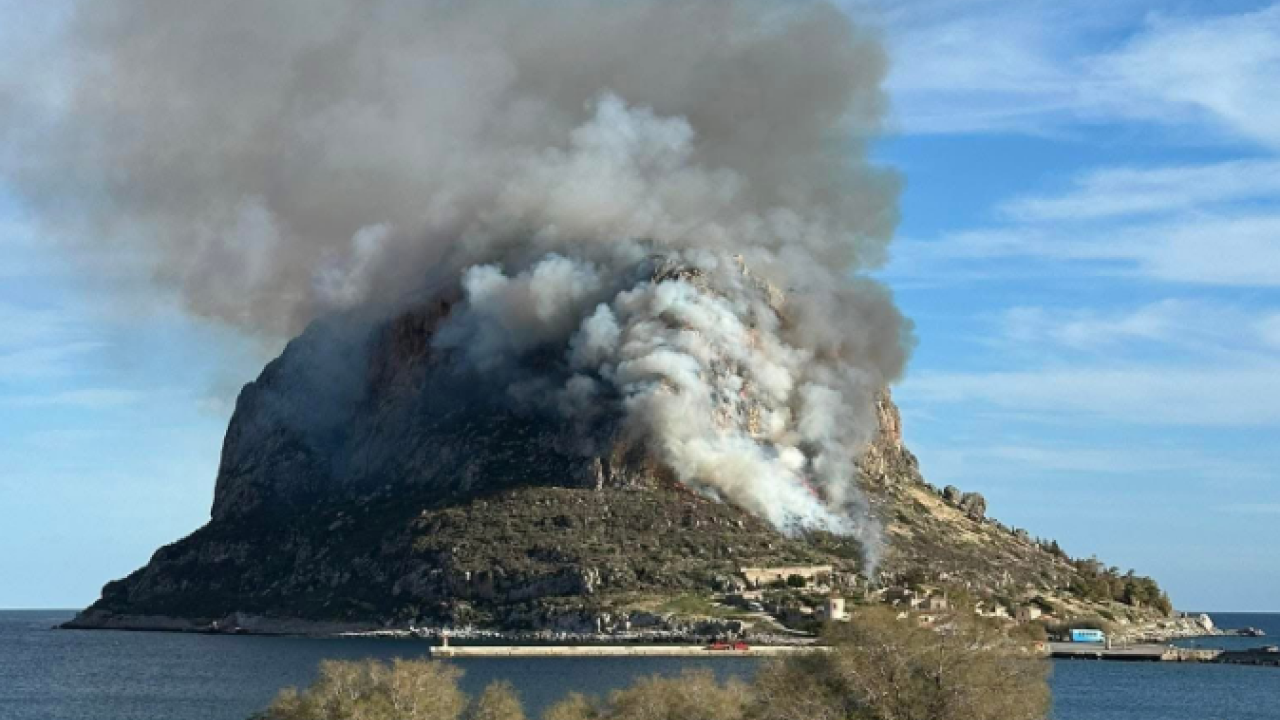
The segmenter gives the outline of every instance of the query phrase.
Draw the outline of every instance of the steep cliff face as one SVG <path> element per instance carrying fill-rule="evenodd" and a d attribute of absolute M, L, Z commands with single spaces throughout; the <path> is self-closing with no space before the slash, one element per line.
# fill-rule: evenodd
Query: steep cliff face
<path fill-rule="evenodd" d="M 295 620 L 363 626 L 464 623 L 509 627 L 582 627 L 583 619 L 650 599 L 733 588 L 741 566 L 831 564 L 847 584 L 859 583 L 864 548 L 854 539 L 815 532 L 787 536 L 751 513 L 689 490 L 608 424 L 583 431 L 475 391 L 479 377 L 458 373 L 430 340 L 450 304 L 438 301 L 373 326 L 338 319 L 316 325 L 289 345 L 240 396 L 224 444 L 210 524 L 158 551 L 146 567 L 104 588 L 103 597 L 72 624 L 83 627 L 252 627 L 267 617 L 275 629 Z M 888 542 L 873 582 L 917 574 L 979 588 L 1059 588 L 1071 581 L 1071 567 L 1027 539 L 951 504 L 921 478 L 915 458 L 903 444 L 899 414 L 887 392 L 876 401 L 880 432 L 859 461 L 865 489 Z"/>
<path fill-rule="evenodd" d="M 357 499 L 391 486 L 405 494 L 427 493 L 437 500 L 508 487 L 555 485 L 563 487 L 647 487 L 667 477 L 638 447 L 630 446 L 605 425 L 586 433 L 534 411 L 520 411 L 500 393 L 479 390 L 477 384 L 496 381 L 457 369 L 432 342 L 437 327 L 451 306 L 443 300 L 402 314 L 370 331 L 359 322 L 337 319 L 314 325 L 241 392 L 226 436 L 211 516 L 218 522 L 262 514 L 295 514 L 319 504 Z"/>

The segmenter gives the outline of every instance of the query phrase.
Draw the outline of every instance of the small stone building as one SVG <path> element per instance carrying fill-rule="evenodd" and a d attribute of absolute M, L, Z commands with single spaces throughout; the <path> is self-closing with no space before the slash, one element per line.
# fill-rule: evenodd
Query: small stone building
<path fill-rule="evenodd" d="M 945 596 L 939 595 L 935 595 L 924 599 L 918 607 L 925 612 L 940 612 L 949 610 L 950 606 L 949 601 Z"/>

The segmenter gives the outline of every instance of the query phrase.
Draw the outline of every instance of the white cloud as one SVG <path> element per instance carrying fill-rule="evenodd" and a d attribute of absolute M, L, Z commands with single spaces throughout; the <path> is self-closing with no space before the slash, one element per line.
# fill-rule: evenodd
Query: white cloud
<path fill-rule="evenodd" d="M 1058 37 L 1052 25 L 1041 22 L 1029 4 L 1020 13 L 1003 9 L 995 13 L 968 13 L 939 22 L 918 15 L 897 17 L 888 35 L 893 63 L 887 84 L 897 110 L 896 119 L 907 133 L 970 132 L 1034 128 L 1036 118 L 1070 109 L 1071 76 L 1049 52 Z"/>
<path fill-rule="evenodd" d="M 1276 91 L 1280 70 L 1280 4 L 1257 11 L 1217 17 L 1169 17 L 1153 14 L 1146 27 L 1118 51 L 1096 57 L 1090 62 L 1099 104 L 1128 116 L 1161 121 L 1184 121 L 1201 114 L 1229 133 L 1280 149 L 1280 92 Z"/>
<path fill-rule="evenodd" d="M 1280 503 L 1237 503 L 1220 506 L 1219 510 L 1227 513 L 1243 515 L 1253 515 L 1280 516 Z"/>
<path fill-rule="evenodd" d="M 1280 349 L 1280 313 L 1272 313 L 1256 321 L 1255 326 L 1255 330 L 1265 344 L 1275 349 Z"/>
<path fill-rule="evenodd" d="M 16 382 L 72 374 L 84 356 L 103 347 L 103 343 L 83 328 L 81 324 L 66 308 L 55 306 L 30 307 L 11 303 L 0 302 L 0 382 Z"/>
<path fill-rule="evenodd" d="M 98 342 L 85 341 L 35 346 L 7 351 L 0 350 L 0 382 L 11 381 L 21 381 L 70 375 L 75 373 L 81 359 L 85 355 L 104 346 Z"/>
<path fill-rule="evenodd" d="M 1089 274 L 1124 275 L 1165 282 L 1209 286 L 1280 287 L 1280 213 L 1211 214 L 1203 211 L 1150 223 L 1105 228 L 1079 227 L 1068 224 L 1053 224 L 999 227 L 955 233 L 934 241 L 900 243 L 895 250 L 894 262 L 885 273 L 890 278 L 934 277 L 944 279 L 977 265 L 987 279 L 1004 276 L 995 263 L 1004 259 L 1038 259 L 1070 264 L 1074 271 Z M 1024 263 L 1008 269 L 1022 277 L 1030 271 Z"/>
<path fill-rule="evenodd" d="M 1051 368 L 997 372 L 922 372 L 903 383 L 903 395 L 925 404 L 955 404 L 989 408 L 1057 421 L 1071 416 L 1101 418 L 1137 425 L 1226 426 L 1262 426 L 1280 423 L 1280 364 L 1249 367 L 1209 368 L 1170 368 L 1158 366 Z"/>
<path fill-rule="evenodd" d="M 9 348 L 24 348 L 36 344 L 65 339 L 74 332 L 75 321 L 64 309 L 47 307 L 27 307 L 0 301 L 0 349 Z"/>
<path fill-rule="evenodd" d="M 1015 221 L 1026 223 L 1093 220 L 1159 213 L 1178 213 L 1190 207 L 1265 198 L 1280 199 L 1280 161 L 1269 159 L 1253 159 L 1208 164 L 1141 168 L 1133 167 L 1115 167 L 1099 169 L 1074 179 L 1072 189 L 1057 196 L 1032 196 L 1017 198 L 1003 204 L 1000 209 L 1003 215 Z"/>
<path fill-rule="evenodd" d="M 935 481 L 976 477 L 1025 481 L 1052 475 L 1147 477 L 1175 473 L 1180 477 L 1215 481 L 1228 472 L 1233 478 L 1266 479 L 1270 477 L 1267 471 L 1249 463 L 1225 459 L 1202 448 L 1177 448 L 1151 440 L 1139 447 L 1131 444 L 1119 446 L 1103 443 L 1087 444 L 1055 443 L 1050 440 L 992 444 L 974 443 L 954 443 L 945 448 L 929 448 L 927 472 Z"/>
<path fill-rule="evenodd" d="M 1007 338 L 1020 343 L 1051 343 L 1072 348 L 1093 348 L 1136 339 L 1147 340 L 1166 339 L 1179 322 L 1178 300 L 1145 307 L 1124 315 L 1107 317 L 1088 311 L 1069 312 L 1065 318 L 1043 307 L 1019 307 L 1008 310 L 1004 316 L 1004 333 Z"/>
<path fill-rule="evenodd" d="M 38 407 L 64 407 L 85 410 L 101 410 L 133 405 L 141 401 L 141 394 L 132 391 L 116 388 L 85 388 L 81 389 L 60 391 L 49 394 L 13 396 L 0 400 L 3 404 L 13 407 L 31 408 Z"/>
<path fill-rule="evenodd" d="M 909 242 L 897 248 L 896 260 L 903 260 L 889 272 L 912 274 L 939 273 L 969 264 L 981 264 L 989 269 L 1000 259 L 1041 259 L 1088 274 L 1123 275 L 1170 283 L 1244 287 L 1280 287 L 1280 160 L 1243 160 L 1220 163 L 1142 168 L 1102 168 L 1076 178 L 1071 189 L 1061 194 L 1017 197 L 1000 205 L 1000 214 L 1011 220 L 1008 224 L 955 233 L 932 242 Z"/>
<path fill-rule="evenodd" d="M 1177 16 L 1157 12 L 1160 4 L 1143 0 L 986 2 L 980 0 L 899 2 L 870 0 L 847 3 L 856 17 L 876 17 L 884 27 L 894 61 L 888 83 L 902 131 L 919 134 L 1017 131 L 1030 134 L 1060 134 L 1079 125 L 1134 119 L 1159 125 L 1204 128 L 1215 133 L 1280 148 L 1280 95 L 1274 91 L 1275 78 L 1280 76 L 1280 4 L 1255 12 L 1231 14 L 1193 13 Z"/>
<path fill-rule="evenodd" d="M 1209 285 L 1273 287 L 1280 286 L 1280 214 L 1198 218 L 1141 228 L 1120 234 L 1120 240 L 1109 254 L 1116 258 L 1132 260 L 1143 274 L 1160 280 Z"/>
<path fill-rule="evenodd" d="M 1112 357 L 1124 350 L 1141 350 L 1146 347 L 1158 347 L 1163 358 L 1172 359 L 1172 352 L 1178 351 L 1194 360 L 1233 358 L 1242 361 L 1265 360 L 1280 339 L 1280 315 L 1268 311 L 1190 299 L 1170 298 L 1131 308 L 1116 308 L 1103 311 L 1086 308 L 1055 309 L 1038 306 L 1021 306 L 1006 310 L 999 319 L 1000 342 L 1024 347 L 1041 347 L 1056 356 L 1064 349 L 1102 353 Z"/>
<path fill-rule="evenodd" d="M 907 133 L 940 133 L 1018 130 L 1041 134 L 1053 130 L 1042 119 L 1072 110 L 1075 83 L 1069 60 L 1075 48 L 1079 17 L 1062 4 L 1029 0 L 1015 3 L 980 0 L 918 0 L 914 2 L 871 1 L 850 3 L 854 17 L 876 19 L 885 29 L 892 63 L 887 85 L 894 103 L 896 123 Z M 1110 11 L 1124 3 L 1110 3 L 1092 14 L 1095 19 L 1112 16 Z"/>

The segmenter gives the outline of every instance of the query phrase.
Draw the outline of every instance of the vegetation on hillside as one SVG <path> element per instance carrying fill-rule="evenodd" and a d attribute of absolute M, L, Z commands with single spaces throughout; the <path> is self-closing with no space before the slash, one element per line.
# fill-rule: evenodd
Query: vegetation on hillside
<path fill-rule="evenodd" d="M 1048 710 L 1047 662 L 986 624 L 958 615 L 940 630 L 925 629 L 882 608 L 866 608 L 849 623 L 829 627 L 824 637 L 832 650 L 797 655 L 765 664 L 751 683 L 733 679 L 720 681 L 711 672 L 687 672 L 677 677 L 649 677 L 600 699 L 572 693 L 543 713 L 544 720 L 970 720 L 1040 720 Z M 457 687 L 461 670 L 439 661 L 395 661 L 392 665 L 332 661 L 322 664 L 318 681 L 305 691 L 285 690 L 256 720 L 523 720 L 526 715 L 512 686 L 504 683 L 490 685 L 478 699 L 469 698 Z"/>
<path fill-rule="evenodd" d="M 1133 607 L 1153 608 L 1165 615 L 1171 614 L 1173 609 L 1171 601 L 1153 578 L 1137 575 L 1132 569 L 1123 575 L 1117 567 L 1106 567 L 1095 558 L 1070 561 L 1078 571 L 1068 590 L 1078 597 L 1095 602 L 1113 601 Z"/>
<path fill-rule="evenodd" d="M 801 538 L 784 536 L 766 522 L 738 508 L 676 489 L 640 491 L 521 487 L 458 501 L 404 493 L 354 504 L 334 502 L 305 515 L 256 517 L 212 524 L 157 552 L 150 565 L 127 579 L 109 584 L 96 607 L 122 613 L 165 615 L 219 620 L 232 612 L 332 621 L 374 620 L 405 625 L 499 626 L 509 629 L 536 629 L 539 617 L 567 602 L 592 612 L 614 597 L 630 594 L 705 596 L 737 575 L 740 566 L 833 564 L 856 572 L 857 562 L 830 555 Z"/>
<path fill-rule="evenodd" d="M 890 411 L 885 434 L 862 461 L 869 503 L 884 526 L 883 547 L 866 548 L 855 538 L 815 530 L 788 536 L 746 510 L 699 495 L 654 473 L 635 487 L 522 485 L 517 475 L 446 491 L 419 478 L 309 497 L 305 513 L 274 503 L 225 516 L 155 554 L 148 566 L 107 586 L 81 626 L 93 626 L 117 618 L 182 617 L 201 627 L 236 629 L 247 618 L 260 627 L 279 619 L 387 627 L 481 627 L 511 631 L 602 632 L 631 629 L 630 616 L 641 614 L 636 630 L 692 626 L 705 617 L 730 618 L 742 614 L 713 601 L 743 589 L 742 567 L 832 566 L 831 588 L 799 576 L 779 578 L 776 590 L 814 593 L 836 591 L 853 602 L 868 599 L 873 589 L 904 587 L 949 593 L 954 605 L 963 595 L 1014 614 L 1034 596 L 1052 599 L 1063 618 L 1087 614 L 1132 620 L 1170 611 L 1169 601 L 1152 580 L 1069 557 L 1056 542 L 1038 541 L 987 516 L 985 500 L 976 494 L 935 488 L 924 481 L 913 456 L 895 439 L 896 415 Z M 515 439 L 501 451 L 523 468 L 529 464 Z M 866 550 L 879 551 L 874 571 L 862 559 Z"/>

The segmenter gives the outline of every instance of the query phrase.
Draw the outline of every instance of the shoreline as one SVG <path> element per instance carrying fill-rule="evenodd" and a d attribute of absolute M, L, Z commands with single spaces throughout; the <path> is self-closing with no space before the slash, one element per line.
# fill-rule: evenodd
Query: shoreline
<path fill-rule="evenodd" d="M 413 640 L 439 644 L 446 636 L 454 647 L 610 647 L 659 648 L 697 646 L 701 647 L 726 638 L 745 641 L 760 647 L 810 647 L 818 641 L 815 635 L 741 632 L 737 633 L 694 633 L 669 629 L 635 630 L 606 633 L 590 633 L 550 630 L 506 631 L 475 628 L 417 627 L 380 627 L 365 623 L 330 622 L 236 614 L 220 621 L 195 620 L 168 616 L 130 616 L 83 613 L 55 628 L 63 630 L 96 630 L 142 632 L 162 632 L 211 635 L 237 635 L 356 639 Z"/>
<path fill-rule="evenodd" d="M 327 624 L 293 620 L 274 620 L 280 624 L 260 623 L 254 628 L 216 629 L 173 618 L 150 616 L 143 618 L 117 618 L 118 622 L 94 626 L 84 623 L 60 625 L 61 629 L 320 638 L 325 639 L 371 639 L 421 641 L 428 657 L 441 659 L 566 658 L 677 658 L 744 659 L 774 657 L 828 651 L 815 637 L 746 636 L 744 648 L 710 646 L 721 638 L 680 635 L 670 632 L 611 634 L 584 634 L 546 631 L 502 631 L 471 629 L 416 628 L 336 629 Z M 1116 648 L 1072 643 L 1045 643 L 1042 651 L 1047 658 L 1064 661 L 1074 660 L 1164 662 L 1280 667 L 1280 654 L 1268 652 L 1261 647 L 1242 651 L 1180 648 L 1163 641 L 1149 641 Z M 1239 630 L 1217 630 L 1197 635 L 1179 634 L 1178 638 L 1243 636 Z M 315 625 L 326 625 L 322 632 Z"/>
<path fill-rule="evenodd" d="M 1174 640 L 1229 637 L 1255 637 L 1262 641 L 1267 636 L 1250 634 L 1255 629 L 1250 627 L 1232 628 L 1219 628 L 1208 613 L 1183 613 L 1175 617 L 1145 622 L 1137 625 L 1113 627 L 1111 634 L 1114 641 L 1132 644 L 1144 644 L 1167 643 Z"/>
<path fill-rule="evenodd" d="M 809 647 L 819 642 L 816 636 L 802 633 L 756 632 L 747 629 L 737 632 L 691 632 L 687 630 L 660 628 L 607 632 L 585 632 L 560 630 L 497 630 L 477 628 L 417 627 L 411 625 L 400 627 L 377 626 L 371 623 L 319 621 L 235 613 L 219 620 L 193 619 L 159 615 L 116 615 L 99 611 L 86 611 L 59 625 L 57 629 L 180 633 L 221 635 L 287 636 L 325 638 L 416 640 L 439 643 L 446 637 L 458 647 L 644 647 L 702 646 L 724 639 L 743 640 L 760 647 Z M 1119 629 L 1112 633 L 1114 642 L 1126 645 L 1159 645 L 1181 640 L 1233 637 L 1249 637 L 1248 628 L 1230 629 L 1206 627 L 1188 616 Z M 1259 645 L 1267 643 L 1263 636 Z"/>

